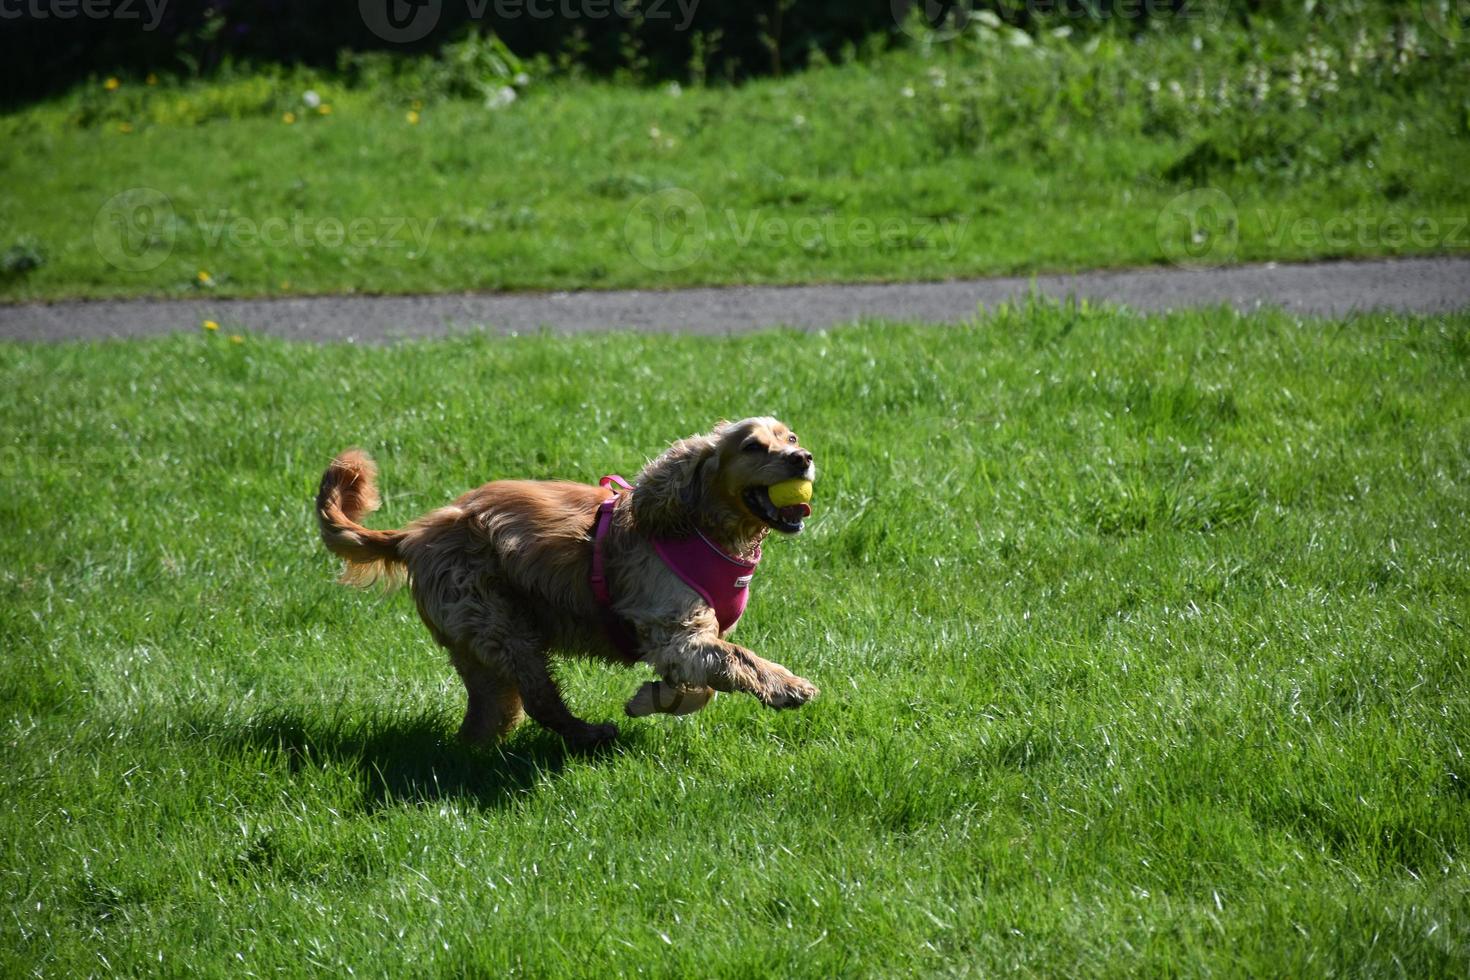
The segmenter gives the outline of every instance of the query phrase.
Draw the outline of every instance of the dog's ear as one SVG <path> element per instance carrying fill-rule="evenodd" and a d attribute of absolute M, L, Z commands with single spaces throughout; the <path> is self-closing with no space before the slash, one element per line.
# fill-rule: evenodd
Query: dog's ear
<path fill-rule="evenodd" d="M 646 466 L 638 478 L 632 496 L 633 523 L 644 535 L 673 537 L 692 534 L 697 526 L 697 519 L 719 467 L 718 449 L 720 438 L 728 423 L 721 422 L 711 433 L 680 440 Z"/>

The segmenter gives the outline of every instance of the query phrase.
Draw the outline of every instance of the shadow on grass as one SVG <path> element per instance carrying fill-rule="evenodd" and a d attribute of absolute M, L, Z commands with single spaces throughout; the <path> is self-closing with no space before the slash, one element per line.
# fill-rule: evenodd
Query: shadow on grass
<path fill-rule="evenodd" d="M 595 762 L 597 756 L 571 755 L 560 738 L 527 721 L 506 743 L 474 748 L 458 742 L 445 719 L 434 715 L 372 715 L 345 721 L 314 717 L 289 709 L 240 721 L 212 718 L 191 720 L 187 727 L 216 751 L 260 753 L 293 771 L 347 765 L 355 768 L 368 810 L 389 806 L 459 798 L 486 807 L 506 806 L 535 792 L 537 786 L 561 771 L 570 759 Z"/>

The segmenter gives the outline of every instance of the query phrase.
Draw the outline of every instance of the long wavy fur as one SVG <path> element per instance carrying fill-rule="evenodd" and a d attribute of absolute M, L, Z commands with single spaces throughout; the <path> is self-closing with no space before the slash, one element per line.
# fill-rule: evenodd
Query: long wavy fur
<path fill-rule="evenodd" d="M 694 533 L 717 467 L 716 452 L 721 437 L 731 424 L 722 420 L 708 433 L 680 440 L 646 466 L 637 478 L 631 502 L 634 525 L 642 533 L 652 536 L 684 536 Z"/>

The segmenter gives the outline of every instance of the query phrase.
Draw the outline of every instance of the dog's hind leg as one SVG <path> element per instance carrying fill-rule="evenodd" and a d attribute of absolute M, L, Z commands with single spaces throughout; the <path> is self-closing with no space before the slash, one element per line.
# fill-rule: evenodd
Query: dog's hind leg
<path fill-rule="evenodd" d="M 436 581 L 423 574 L 413 579 L 421 617 L 436 641 L 448 651 L 451 662 L 466 688 L 467 708 L 458 736 L 467 743 L 478 743 L 507 735 L 525 717 L 514 669 L 515 650 L 537 648 L 537 633 L 517 610 L 509 599 L 492 588 L 468 586 L 448 575 Z"/>
<path fill-rule="evenodd" d="M 591 749 L 617 738 L 618 728 L 611 723 L 593 724 L 576 717 L 567 706 L 553 677 L 544 651 L 526 651 L 514 660 L 515 674 L 526 713 L 543 726 L 562 736 L 572 748 L 580 750 Z"/>
<path fill-rule="evenodd" d="M 464 645 L 477 667 L 460 671 L 471 697 L 465 723 L 470 735 L 492 728 L 505 718 L 504 707 L 512 703 L 544 727 L 562 736 L 575 749 L 591 748 L 617 737 L 617 728 L 611 724 L 592 724 L 575 716 L 567 706 L 549 668 L 547 647 L 539 632 L 506 595 L 481 595 L 472 614 L 464 617 Z M 455 659 L 458 669 L 462 658 Z"/>
<path fill-rule="evenodd" d="M 524 716 L 520 694 L 515 682 L 500 669 L 488 663 L 472 650 L 458 649 L 451 651 L 451 661 L 466 687 L 468 701 L 465 717 L 458 736 L 467 743 L 480 743 L 507 736 Z"/>

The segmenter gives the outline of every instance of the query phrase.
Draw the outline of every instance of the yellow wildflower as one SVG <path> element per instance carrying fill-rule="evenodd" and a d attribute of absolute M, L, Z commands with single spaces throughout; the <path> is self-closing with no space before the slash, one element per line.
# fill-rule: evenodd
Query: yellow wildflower
<path fill-rule="evenodd" d="M 411 125 L 417 125 L 420 121 L 420 113 L 412 110 L 407 113 L 406 118 L 407 122 Z"/>
<path fill-rule="evenodd" d="M 146 75 L 145 83 L 150 86 L 156 85 L 158 81 L 157 75 L 151 72 Z"/>
<path fill-rule="evenodd" d="M 117 77 L 108 77 L 104 83 L 104 88 L 108 91 L 115 91 L 120 88 L 121 82 Z"/>
<path fill-rule="evenodd" d="M 206 284 L 212 281 L 212 276 L 205 270 L 200 269 L 197 274 L 197 280 L 202 284 Z"/>
<path fill-rule="evenodd" d="M 330 115 L 332 112 L 332 105 L 328 103 L 321 104 L 317 110 L 320 115 Z"/>
<path fill-rule="evenodd" d="M 234 344 L 242 344 L 244 341 L 244 337 L 239 334 L 231 334 L 229 337 L 229 341 Z"/>
<path fill-rule="evenodd" d="M 282 120 L 286 125 L 294 124 L 296 117 L 295 113 L 289 111 L 284 113 Z"/>
<path fill-rule="evenodd" d="M 202 330 L 213 332 L 218 331 L 219 325 L 216 321 L 205 319 L 207 320 L 202 321 Z"/>

